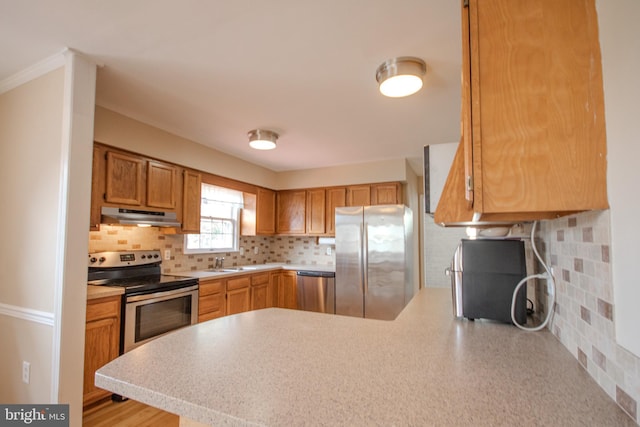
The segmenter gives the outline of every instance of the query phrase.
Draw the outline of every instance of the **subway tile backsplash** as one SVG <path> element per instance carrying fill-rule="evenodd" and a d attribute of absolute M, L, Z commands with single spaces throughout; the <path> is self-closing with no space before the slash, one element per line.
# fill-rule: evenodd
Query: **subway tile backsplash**
<path fill-rule="evenodd" d="M 89 252 L 95 252 L 120 250 L 155 249 L 161 250 L 163 254 L 168 248 L 171 252 L 171 259 L 162 261 L 162 269 L 164 273 L 199 270 L 213 268 L 216 257 L 225 257 L 225 266 L 237 266 L 278 262 L 303 265 L 335 265 L 335 254 L 334 247 L 330 245 L 318 245 L 316 237 L 300 237 L 286 236 L 264 237 L 260 236 L 240 238 L 241 252 L 204 254 L 184 254 L 184 239 L 183 235 L 164 234 L 160 229 L 154 227 L 144 228 L 125 226 L 112 226 L 102 225 L 100 231 L 91 231 L 89 239 Z M 330 254 L 326 252 L 330 248 Z"/>
<path fill-rule="evenodd" d="M 640 399 L 640 359 L 617 344 L 615 338 L 613 290 L 610 259 L 610 215 L 608 211 L 594 211 L 543 222 L 538 235 L 542 240 L 546 260 L 554 270 L 556 281 L 556 308 L 550 329 L 576 358 L 580 364 L 618 405 L 638 423 L 638 403 Z M 538 300 L 546 301 L 547 295 L 542 289 L 547 287 L 538 286 Z"/>

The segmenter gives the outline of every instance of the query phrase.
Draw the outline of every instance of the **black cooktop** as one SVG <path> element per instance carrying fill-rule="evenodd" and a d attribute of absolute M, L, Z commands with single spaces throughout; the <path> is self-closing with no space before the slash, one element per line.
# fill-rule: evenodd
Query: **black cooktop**
<path fill-rule="evenodd" d="M 117 287 L 123 287 L 126 295 L 146 294 L 177 289 L 197 285 L 199 282 L 197 278 L 186 277 L 182 276 L 158 275 L 148 275 L 129 278 L 89 280 L 88 285 L 112 286 Z"/>

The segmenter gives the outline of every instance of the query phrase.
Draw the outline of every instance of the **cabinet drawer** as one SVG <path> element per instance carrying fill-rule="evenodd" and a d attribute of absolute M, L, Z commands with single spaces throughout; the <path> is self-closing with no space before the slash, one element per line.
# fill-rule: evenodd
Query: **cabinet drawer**
<path fill-rule="evenodd" d="M 254 286 L 268 284 L 269 282 L 269 273 L 259 273 L 251 276 L 251 285 Z"/>
<path fill-rule="evenodd" d="M 202 296 L 208 295 L 216 293 L 224 292 L 224 280 L 213 280 L 211 281 L 203 281 L 199 283 L 199 295 Z"/>
<path fill-rule="evenodd" d="M 113 297 L 101 298 L 88 301 L 87 305 L 86 318 L 87 322 L 113 317 L 120 317 L 120 306 L 121 296 L 115 296 Z"/>
<path fill-rule="evenodd" d="M 229 278 L 227 281 L 227 291 L 232 290 L 238 289 L 246 287 L 249 287 L 251 281 L 249 276 L 243 276 L 241 277 L 233 278 Z"/>
<path fill-rule="evenodd" d="M 200 296 L 198 302 L 198 313 L 200 317 L 206 314 L 215 312 L 220 316 L 224 315 L 225 297 L 225 293 L 217 293 L 213 294 L 204 296 Z"/>

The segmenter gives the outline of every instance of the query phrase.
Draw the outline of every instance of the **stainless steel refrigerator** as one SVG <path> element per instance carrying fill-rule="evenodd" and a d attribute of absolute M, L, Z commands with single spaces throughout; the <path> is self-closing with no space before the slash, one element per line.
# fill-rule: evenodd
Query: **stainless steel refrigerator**
<path fill-rule="evenodd" d="M 386 320 L 394 320 L 414 295 L 413 270 L 413 222 L 412 211 L 404 205 L 380 205 L 376 206 L 342 207 L 336 209 L 335 234 L 336 267 L 335 284 L 336 314 Z"/>

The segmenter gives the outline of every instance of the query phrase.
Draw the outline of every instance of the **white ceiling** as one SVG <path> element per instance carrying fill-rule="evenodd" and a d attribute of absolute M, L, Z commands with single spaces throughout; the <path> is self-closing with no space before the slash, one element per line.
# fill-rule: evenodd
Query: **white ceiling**
<path fill-rule="evenodd" d="M 78 51 L 104 65 L 98 72 L 97 104 L 216 149 L 277 171 L 293 170 L 407 157 L 419 171 L 423 145 L 458 141 L 459 133 L 461 47 L 459 2 L 450 0 L 235 0 L 109 0 L 0 0 L 0 81 L 68 47 Z M 378 94 L 374 71 L 383 61 L 396 56 L 420 56 L 428 65 L 424 90 L 408 98 L 390 99 Z M 249 149 L 246 133 L 256 127 L 280 132 L 277 149 L 267 153 Z"/>

